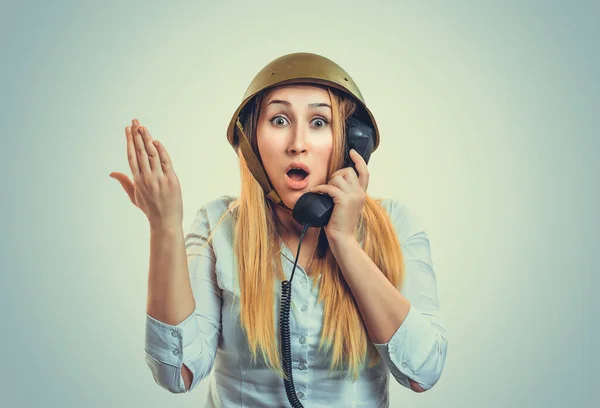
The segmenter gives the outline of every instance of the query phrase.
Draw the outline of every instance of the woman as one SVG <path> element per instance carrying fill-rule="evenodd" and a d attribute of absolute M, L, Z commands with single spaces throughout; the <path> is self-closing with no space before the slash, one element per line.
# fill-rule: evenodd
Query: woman
<path fill-rule="evenodd" d="M 438 381 L 445 362 L 447 346 L 446 332 L 439 316 L 439 305 L 428 237 L 401 202 L 391 199 L 375 199 L 366 194 L 369 176 L 365 158 L 353 151 L 347 156 L 346 124 L 349 117 L 360 117 L 374 129 L 374 150 L 379 144 L 378 128 L 355 83 L 339 65 L 316 54 L 299 53 L 283 56 L 266 65 L 254 79 L 228 127 L 228 139 L 240 159 L 241 196 L 222 196 L 199 208 L 189 234 L 182 233 L 182 200 L 178 180 L 166 149 L 135 118 L 126 129 L 128 156 L 134 182 L 121 173 L 111 173 L 123 186 L 133 203 L 147 215 L 152 233 L 146 324 L 146 360 L 157 384 L 174 393 L 188 392 L 211 374 L 206 407 L 286 407 L 296 398 L 303 406 L 388 407 L 388 373 L 406 388 L 422 393 Z M 330 195 L 335 203 L 328 223 L 323 228 L 310 227 L 306 233 L 291 212 L 299 198 L 308 192 Z M 292 376 L 284 375 L 278 330 L 282 280 L 292 280 L 290 329 Z M 281 378 L 292 384 L 295 394 L 287 395 Z M 298 257 L 291 254 L 301 240 Z"/>

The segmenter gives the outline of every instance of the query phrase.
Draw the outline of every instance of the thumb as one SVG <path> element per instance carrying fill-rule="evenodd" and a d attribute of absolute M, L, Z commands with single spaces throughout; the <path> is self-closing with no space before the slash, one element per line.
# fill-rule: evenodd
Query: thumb
<path fill-rule="evenodd" d="M 128 176 L 122 173 L 113 172 L 108 175 L 112 178 L 118 180 L 121 185 L 129 197 L 132 203 L 135 205 L 135 186 L 128 177 Z"/>

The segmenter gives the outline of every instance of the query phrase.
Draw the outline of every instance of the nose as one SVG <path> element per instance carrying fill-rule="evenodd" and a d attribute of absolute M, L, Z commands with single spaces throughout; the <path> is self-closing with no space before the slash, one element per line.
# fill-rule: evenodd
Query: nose
<path fill-rule="evenodd" d="M 302 125 L 301 123 L 297 123 L 293 128 L 292 135 L 292 140 L 288 149 L 289 152 L 291 153 L 306 152 L 307 131 L 306 126 Z"/>

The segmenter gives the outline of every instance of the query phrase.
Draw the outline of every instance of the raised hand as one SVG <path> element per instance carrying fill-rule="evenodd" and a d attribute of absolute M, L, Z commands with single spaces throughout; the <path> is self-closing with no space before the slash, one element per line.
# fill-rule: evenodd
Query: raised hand
<path fill-rule="evenodd" d="M 133 183 L 125 173 L 113 172 L 109 176 L 120 182 L 132 203 L 143 211 L 150 223 L 151 228 L 168 228 L 181 227 L 183 216 L 182 194 L 179 181 L 174 169 L 170 158 L 164 146 L 157 140 L 153 140 L 149 132 L 137 119 L 132 119 L 132 125 L 125 128 L 127 144 L 127 157 L 132 174 Z"/>

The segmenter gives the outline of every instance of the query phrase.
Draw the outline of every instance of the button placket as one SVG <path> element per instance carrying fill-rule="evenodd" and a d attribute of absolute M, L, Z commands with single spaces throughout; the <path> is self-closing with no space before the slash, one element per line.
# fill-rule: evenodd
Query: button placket
<path fill-rule="evenodd" d="M 178 330 L 174 328 L 171 332 L 171 336 L 177 339 L 177 344 L 173 350 L 172 351 L 173 355 L 178 356 L 182 353 L 182 337 Z"/>

